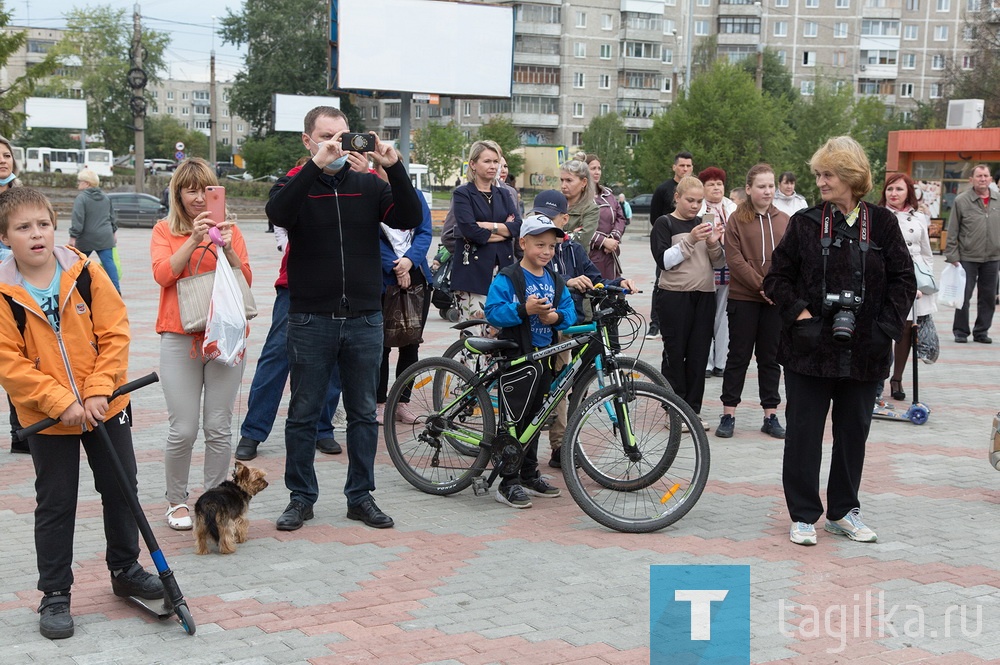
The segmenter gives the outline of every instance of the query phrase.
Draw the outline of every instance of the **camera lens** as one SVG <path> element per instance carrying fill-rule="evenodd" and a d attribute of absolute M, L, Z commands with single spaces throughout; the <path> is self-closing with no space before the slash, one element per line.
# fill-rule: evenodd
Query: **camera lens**
<path fill-rule="evenodd" d="M 853 339 L 855 331 L 855 315 L 853 311 L 842 309 L 834 315 L 832 323 L 832 335 L 835 342 L 842 343 L 848 343 Z"/>

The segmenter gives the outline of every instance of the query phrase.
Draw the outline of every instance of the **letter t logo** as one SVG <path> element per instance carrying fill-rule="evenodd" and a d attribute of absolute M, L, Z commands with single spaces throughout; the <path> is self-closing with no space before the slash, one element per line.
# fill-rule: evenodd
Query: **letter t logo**
<path fill-rule="evenodd" d="M 676 589 L 674 596 L 675 601 L 691 603 L 691 610 L 690 631 L 692 640 L 707 641 L 711 639 L 711 602 L 724 600 L 728 594 L 728 590 L 692 590 Z"/>

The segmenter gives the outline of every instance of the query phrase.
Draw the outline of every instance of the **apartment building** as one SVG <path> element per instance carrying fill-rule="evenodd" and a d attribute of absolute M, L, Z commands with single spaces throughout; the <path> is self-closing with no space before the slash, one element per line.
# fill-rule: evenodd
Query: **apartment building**
<path fill-rule="evenodd" d="M 613 110 L 621 115 L 632 143 L 673 100 L 675 92 L 690 79 L 690 64 L 698 47 L 715 42 L 716 54 L 735 62 L 752 57 L 762 48 L 773 49 L 793 75 L 793 84 L 804 96 L 813 94 L 818 80 L 849 87 L 858 95 L 875 95 L 908 114 L 919 102 L 942 97 L 946 66 L 953 63 L 970 70 L 975 62 L 966 21 L 984 10 L 997 19 L 996 0 L 694 0 L 530 0 L 499 0 L 515 8 L 513 91 L 512 99 L 490 100 L 440 98 L 437 104 L 414 100 L 411 126 L 418 129 L 433 120 L 445 123 L 455 120 L 470 137 L 482 123 L 498 113 L 511 118 L 520 131 L 524 145 L 578 145 L 583 131 L 593 118 Z M 399 138 L 399 101 L 390 99 L 361 99 L 360 104 L 367 126 L 391 138 Z M 470 36 L 470 57 L 488 54 L 489 35 Z"/>

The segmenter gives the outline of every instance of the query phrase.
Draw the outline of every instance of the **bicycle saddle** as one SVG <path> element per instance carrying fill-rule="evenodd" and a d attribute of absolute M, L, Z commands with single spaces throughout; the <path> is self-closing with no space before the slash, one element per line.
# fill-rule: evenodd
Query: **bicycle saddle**
<path fill-rule="evenodd" d="M 504 340 L 482 337 L 470 337 L 465 339 L 465 346 L 474 352 L 485 354 L 491 354 L 500 351 L 518 349 L 518 342 L 511 340 Z"/>

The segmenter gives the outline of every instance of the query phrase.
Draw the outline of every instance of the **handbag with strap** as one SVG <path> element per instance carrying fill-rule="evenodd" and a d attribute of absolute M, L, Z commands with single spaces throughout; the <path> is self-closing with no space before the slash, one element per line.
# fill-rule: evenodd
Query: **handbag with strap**
<path fill-rule="evenodd" d="M 938 292 L 939 289 L 934 277 L 933 270 L 927 266 L 921 261 L 914 260 L 913 264 L 916 281 L 917 290 L 924 294 L 930 295 Z"/>
<path fill-rule="evenodd" d="M 207 323 L 209 306 L 212 296 L 215 278 L 215 271 L 199 273 L 201 263 L 207 252 L 215 256 L 218 264 L 218 257 L 212 245 L 208 244 L 197 247 L 194 253 L 201 252 L 197 262 L 192 271 L 189 259 L 188 268 L 190 275 L 177 280 L 177 296 L 182 327 L 186 333 L 191 334 L 204 331 Z M 257 316 L 257 307 L 249 285 L 241 269 L 230 266 L 236 278 L 243 296 L 243 303 L 246 317 L 248 321 Z"/>

